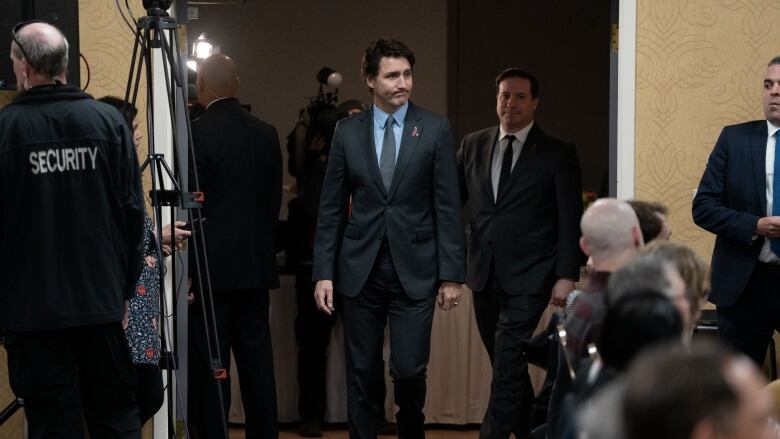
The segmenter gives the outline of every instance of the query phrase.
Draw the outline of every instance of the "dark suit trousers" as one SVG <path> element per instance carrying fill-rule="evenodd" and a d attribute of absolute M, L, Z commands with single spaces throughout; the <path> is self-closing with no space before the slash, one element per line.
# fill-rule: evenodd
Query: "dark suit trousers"
<path fill-rule="evenodd" d="M 327 361 L 327 349 L 329 344 L 331 332 L 336 320 L 336 315 L 329 316 L 317 309 L 313 294 L 315 283 L 311 281 L 312 273 L 312 265 L 302 264 L 296 268 L 297 313 L 295 324 L 295 331 L 298 348 L 298 380 L 299 390 L 298 411 L 302 420 L 315 419 L 322 420 L 326 409 L 326 384 L 325 377 Z M 380 353 L 379 361 L 381 362 L 379 372 L 375 379 L 377 404 L 380 409 L 376 418 L 377 423 L 385 422 L 384 403 L 386 394 L 384 370 L 384 361 Z M 341 306 L 340 295 L 333 299 L 335 300 L 335 309 L 340 310 Z"/>
<path fill-rule="evenodd" d="M 390 374 L 393 379 L 399 438 L 408 439 L 424 438 L 424 418 L 423 409 L 426 392 L 426 373 L 430 350 L 430 345 L 435 296 L 421 300 L 412 299 L 406 294 L 399 280 L 388 248 L 383 243 L 366 284 L 357 297 L 342 297 L 342 315 L 344 323 L 347 378 L 348 425 L 351 439 L 377 438 L 376 421 L 378 411 L 382 409 L 378 404 L 376 380 L 383 373 L 381 360 L 385 325 L 390 322 Z"/>
<path fill-rule="evenodd" d="M 770 269 L 766 264 L 758 263 L 749 282 L 739 299 L 732 307 L 717 307 L 718 328 L 721 339 L 736 349 L 750 357 L 759 367 L 763 365 L 768 345 L 774 331 L 780 329 L 780 267 L 774 267 Z"/>
<path fill-rule="evenodd" d="M 272 439 L 278 437 L 278 420 L 271 338 L 269 324 L 269 295 L 267 290 L 252 289 L 246 290 L 213 293 L 214 315 L 217 325 L 221 363 L 229 372 L 231 347 L 236 361 L 243 405 L 246 415 L 246 438 L 259 439 Z M 203 315 L 199 301 L 190 305 L 190 364 L 189 420 L 200 439 L 224 437 L 224 421 L 227 416 L 230 400 L 230 379 L 214 380 L 204 332 Z M 221 387 L 223 404 L 221 408 L 217 385 Z"/>
<path fill-rule="evenodd" d="M 51 331 L 21 332 L 7 332 L 5 346 L 8 356 L 9 381 L 15 395 L 25 400 L 24 412 L 29 424 L 29 438 L 35 438 L 80 439 L 85 437 L 82 421 L 82 410 L 91 438 L 141 438 L 141 429 L 138 406 L 134 394 L 137 384 L 137 379 L 130 357 L 127 341 L 120 323 L 115 323 Z"/>
<path fill-rule="evenodd" d="M 510 295 L 503 291 L 493 276 L 483 292 L 474 292 L 473 296 L 477 326 L 493 366 L 493 376 L 489 404 L 483 420 L 480 433 L 480 439 L 507 439 L 512 432 L 519 438 L 527 437 L 530 432 L 530 423 L 534 394 L 528 373 L 528 365 L 523 355 L 521 343 L 532 335 L 544 310 L 549 302 L 549 295 Z"/>
<path fill-rule="evenodd" d="M 326 387 L 325 376 L 327 360 L 327 350 L 330 339 L 331 331 L 336 320 L 335 315 L 330 316 L 317 309 L 313 295 L 314 289 L 314 284 L 311 280 L 313 266 L 300 264 L 296 269 L 297 313 L 295 324 L 295 333 L 298 346 L 298 380 L 299 390 L 298 411 L 302 420 L 316 419 L 322 420 L 326 406 Z M 336 309 L 340 308 L 337 302 Z"/>

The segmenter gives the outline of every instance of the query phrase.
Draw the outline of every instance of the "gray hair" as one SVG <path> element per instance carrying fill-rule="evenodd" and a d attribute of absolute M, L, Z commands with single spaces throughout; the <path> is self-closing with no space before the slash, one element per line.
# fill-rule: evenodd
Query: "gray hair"
<path fill-rule="evenodd" d="M 778 55 L 771 59 L 767 66 L 768 67 L 770 67 L 774 65 L 780 65 L 780 55 Z"/>
<path fill-rule="evenodd" d="M 655 291 L 668 297 L 672 288 L 668 273 L 675 270 L 674 266 L 669 262 L 655 255 L 643 255 L 614 272 L 610 277 L 607 288 L 606 299 L 608 305 L 613 304 L 621 297 L 640 291 L 649 290 Z"/>
<path fill-rule="evenodd" d="M 57 31 L 62 38 L 61 42 L 53 44 L 51 40 L 44 35 L 34 32 L 23 32 L 23 29 L 16 34 L 16 39 L 23 48 L 22 51 L 15 41 L 12 45 L 12 50 L 15 57 L 19 59 L 26 58 L 34 72 L 53 77 L 66 73 L 68 66 L 68 53 L 69 45 L 67 40 L 58 29 Z"/>

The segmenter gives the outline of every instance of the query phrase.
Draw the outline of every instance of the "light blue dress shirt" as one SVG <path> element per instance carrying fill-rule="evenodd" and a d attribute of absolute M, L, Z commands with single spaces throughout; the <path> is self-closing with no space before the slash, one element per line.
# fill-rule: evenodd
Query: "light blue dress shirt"
<path fill-rule="evenodd" d="M 383 142 L 386 123 L 389 115 L 380 109 L 375 105 L 373 105 L 374 132 L 375 150 L 378 164 L 380 159 Z M 397 162 L 403 131 L 404 120 L 408 109 L 409 104 L 408 101 L 393 114 L 394 122 L 393 127 L 396 145 L 395 154 L 396 163 Z"/>

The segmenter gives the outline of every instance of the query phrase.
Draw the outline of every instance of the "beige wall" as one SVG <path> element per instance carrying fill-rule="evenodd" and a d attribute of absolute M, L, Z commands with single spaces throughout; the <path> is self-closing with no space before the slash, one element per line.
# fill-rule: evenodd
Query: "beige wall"
<path fill-rule="evenodd" d="M 670 207 L 673 224 L 673 238 L 691 245 L 709 261 L 714 237 L 693 224 L 691 214 L 691 201 L 711 150 L 723 125 L 762 118 L 761 101 L 762 80 L 767 62 L 780 52 L 780 28 L 776 24 L 780 19 L 780 2 L 771 0 L 637 0 L 636 99 L 636 198 L 661 201 Z"/>

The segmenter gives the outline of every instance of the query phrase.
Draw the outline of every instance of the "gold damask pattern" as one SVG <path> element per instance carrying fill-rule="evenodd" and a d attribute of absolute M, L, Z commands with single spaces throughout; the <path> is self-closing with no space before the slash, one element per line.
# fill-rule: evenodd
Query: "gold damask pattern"
<path fill-rule="evenodd" d="M 673 238 L 687 243 L 709 260 L 715 237 L 694 225 L 691 216 L 691 202 L 711 150 L 723 125 L 762 118 L 761 103 L 761 82 L 767 61 L 780 53 L 780 26 L 772 25 L 780 21 L 780 3 L 776 0 L 638 0 L 637 4 L 635 190 L 637 198 L 660 201 L 670 207 L 673 226 Z"/>

